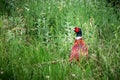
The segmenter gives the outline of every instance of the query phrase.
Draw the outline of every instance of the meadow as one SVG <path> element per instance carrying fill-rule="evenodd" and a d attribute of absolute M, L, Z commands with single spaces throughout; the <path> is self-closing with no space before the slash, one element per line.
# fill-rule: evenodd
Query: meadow
<path fill-rule="evenodd" d="M 112 6 L 112 4 L 107 2 L 107 0 L 50 0 L 8 0 L 10 1 L 5 0 L 1 0 L 0 5 L 0 44 L 0 80 L 120 80 L 120 5 Z M 89 47 L 89 59 L 81 58 L 80 62 L 74 62 L 70 64 L 68 61 L 72 46 L 74 42 L 75 34 L 73 30 L 74 26 L 79 26 L 83 32 L 83 37 Z"/>

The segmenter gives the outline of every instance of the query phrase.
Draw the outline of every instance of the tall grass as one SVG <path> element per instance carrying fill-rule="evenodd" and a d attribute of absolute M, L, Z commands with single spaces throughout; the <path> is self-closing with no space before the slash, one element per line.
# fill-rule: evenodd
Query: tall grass
<path fill-rule="evenodd" d="M 1 15 L 0 20 L 0 80 L 119 80 L 120 78 L 120 50 L 120 29 L 119 8 L 117 13 L 111 6 L 107 6 L 106 0 L 99 1 L 93 0 L 63 0 L 59 1 L 51 0 L 24 0 L 18 3 L 15 0 L 13 4 L 15 9 L 11 8 L 11 15 L 6 15 L 8 14 Z M 89 54 L 90 58 L 86 60 L 81 58 L 81 62 L 70 64 L 67 60 L 69 59 L 70 51 L 73 44 L 75 35 L 72 29 L 76 26 L 79 26 L 83 32 L 83 37 L 86 42 L 89 46 Z"/>

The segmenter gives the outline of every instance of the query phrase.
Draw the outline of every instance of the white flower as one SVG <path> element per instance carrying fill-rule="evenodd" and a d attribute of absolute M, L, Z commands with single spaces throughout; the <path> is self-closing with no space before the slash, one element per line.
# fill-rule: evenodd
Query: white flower
<path fill-rule="evenodd" d="M 72 77 L 75 77 L 77 75 L 73 74 L 72 73 Z"/>
<path fill-rule="evenodd" d="M 0 74 L 3 74 L 5 72 L 1 71 Z"/>
<path fill-rule="evenodd" d="M 46 78 L 49 79 L 50 77 L 51 76 L 47 75 Z"/>

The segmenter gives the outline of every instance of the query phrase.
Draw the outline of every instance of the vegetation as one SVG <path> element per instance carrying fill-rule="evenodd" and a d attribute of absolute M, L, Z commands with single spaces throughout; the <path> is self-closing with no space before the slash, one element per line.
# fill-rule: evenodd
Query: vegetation
<path fill-rule="evenodd" d="M 16 0 L 18 1 L 12 0 L 1 0 L 0 3 L 0 80 L 120 80 L 120 6 L 119 2 L 113 6 L 112 4 L 115 0 L 103 0 L 99 1 L 95 0 Z M 72 45 L 73 44 L 75 35 L 72 29 L 76 26 L 81 26 L 83 33 L 83 37 L 89 46 L 89 59 L 81 59 L 79 63 L 73 62 L 71 65 L 68 61 Z"/>

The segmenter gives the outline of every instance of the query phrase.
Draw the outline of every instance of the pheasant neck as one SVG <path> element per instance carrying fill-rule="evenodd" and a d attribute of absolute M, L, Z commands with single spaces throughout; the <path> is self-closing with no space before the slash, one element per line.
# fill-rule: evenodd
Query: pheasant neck
<path fill-rule="evenodd" d="M 74 39 L 79 40 L 77 39 L 82 39 L 82 37 L 78 36 Z"/>

